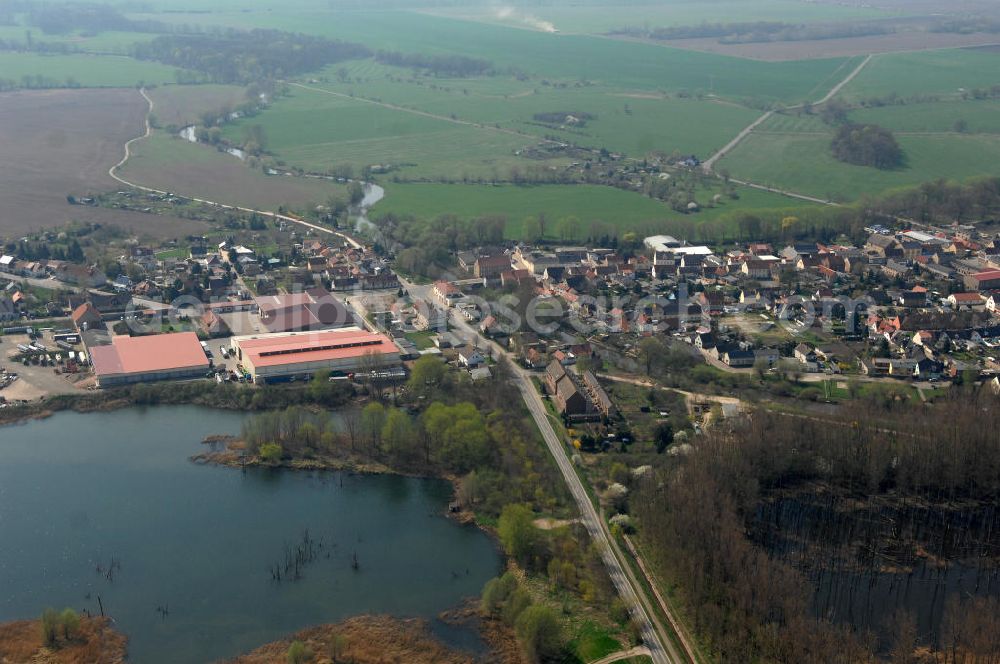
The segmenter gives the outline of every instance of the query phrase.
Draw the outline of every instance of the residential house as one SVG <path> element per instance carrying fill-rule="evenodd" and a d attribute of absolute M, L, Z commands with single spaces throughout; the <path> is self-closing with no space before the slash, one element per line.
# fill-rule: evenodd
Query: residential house
<path fill-rule="evenodd" d="M 607 393 L 594 374 L 589 370 L 583 373 L 583 384 L 590 397 L 590 399 L 596 409 L 605 417 L 610 418 L 615 414 L 615 406 Z"/>
<path fill-rule="evenodd" d="M 553 400 L 559 412 L 564 415 L 572 417 L 586 415 L 589 410 L 589 402 L 584 394 L 570 377 L 568 376 L 558 382 L 556 391 L 553 396 Z"/>
<path fill-rule="evenodd" d="M 704 291 L 698 294 L 697 299 L 698 304 L 701 305 L 703 313 L 717 314 L 722 312 L 724 308 L 725 296 L 723 291 Z"/>
<path fill-rule="evenodd" d="M 980 293 L 976 292 L 964 292 L 962 293 L 954 293 L 948 296 L 947 301 L 953 309 L 960 310 L 982 309 L 986 307 L 986 303 Z"/>
<path fill-rule="evenodd" d="M 801 343 L 795 347 L 793 354 L 796 360 L 803 364 L 807 364 L 807 363 L 816 361 L 816 355 L 814 349 L 806 343 Z"/>
<path fill-rule="evenodd" d="M 927 304 L 927 293 L 926 289 L 915 289 L 911 290 L 905 290 L 900 292 L 898 298 L 899 305 L 903 307 L 925 307 Z"/>
<path fill-rule="evenodd" d="M 124 274 L 122 274 L 115 278 L 112 284 L 112 288 L 117 292 L 130 292 L 134 289 L 134 284 L 131 278 Z"/>
<path fill-rule="evenodd" d="M 722 353 L 720 360 L 727 365 L 733 368 L 741 368 L 752 367 L 756 361 L 756 357 L 754 351 L 735 349 L 731 349 Z"/>
<path fill-rule="evenodd" d="M 772 277 L 772 266 L 776 266 L 776 264 L 765 260 L 754 259 L 743 262 L 741 267 L 741 271 L 747 278 L 755 280 L 770 280 Z"/>
<path fill-rule="evenodd" d="M 477 368 L 485 363 L 486 359 L 478 349 L 465 347 L 459 350 L 458 353 L 458 358 L 459 364 L 463 367 L 471 369 Z"/>
<path fill-rule="evenodd" d="M 894 260 L 887 260 L 885 264 L 881 268 L 882 273 L 887 277 L 891 279 L 894 279 L 905 276 L 911 273 L 911 268 L 907 265 Z"/>
<path fill-rule="evenodd" d="M 759 360 L 767 363 L 769 367 L 777 363 L 780 359 L 780 352 L 774 348 L 764 348 L 760 349 L 753 350 L 755 362 Z"/>
<path fill-rule="evenodd" d="M 86 330 L 104 327 L 102 316 L 92 303 L 88 301 L 81 304 L 72 312 L 71 318 L 76 328 L 81 332 Z"/>
<path fill-rule="evenodd" d="M 498 279 L 502 273 L 511 269 L 511 262 L 510 257 L 504 254 L 500 254 L 495 256 L 481 256 L 476 259 L 474 266 L 474 274 L 477 278 L 489 280 L 494 280 Z"/>
<path fill-rule="evenodd" d="M 456 302 L 464 296 L 457 286 L 445 280 L 439 280 L 434 283 L 432 291 L 435 298 L 441 305 L 447 308 L 453 307 Z"/>
<path fill-rule="evenodd" d="M 438 309 L 427 302 L 419 302 L 416 307 L 415 328 L 423 330 L 447 330 L 448 320 L 447 312 Z"/>
<path fill-rule="evenodd" d="M 869 253 L 874 254 L 883 258 L 903 258 L 903 251 L 899 242 L 893 237 L 880 234 L 874 234 L 870 236 L 865 245 L 865 250 Z"/>

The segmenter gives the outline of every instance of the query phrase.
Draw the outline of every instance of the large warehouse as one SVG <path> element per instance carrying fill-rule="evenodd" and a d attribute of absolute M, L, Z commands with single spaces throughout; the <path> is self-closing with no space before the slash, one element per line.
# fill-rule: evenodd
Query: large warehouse
<path fill-rule="evenodd" d="M 311 376 L 319 371 L 343 374 L 350 374 L 366 368 L 366 357 L 375 354 L 379 359 L 379 366 L 387 368 L 400 365 L 400 351 L 393 341 L 386 336 L 369 332 L 356 327 L 331 330 L 283 333 L 235 337 L 231 340 L 231 345 L 245 370 L 250 373 L 255 383 L 273 382 Z"/>
<path fill-rule="evenodd" d="M 99 387 L 110 387 L 141 382 L 202 377 L 209 371 L 210 363 L 196 334 L 192 332 L 136 337 L 114 336 L 109 345 L 88 346 L 95 376 Z"/>

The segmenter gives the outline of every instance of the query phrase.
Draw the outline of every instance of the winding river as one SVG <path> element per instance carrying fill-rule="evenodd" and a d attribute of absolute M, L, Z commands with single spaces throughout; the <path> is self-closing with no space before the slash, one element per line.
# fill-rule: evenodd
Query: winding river
<path fill-rule="evenodd" d="M 351 215 L 354 231 L 366 234 L 377 233 L 377 227 L 368 219 L 368 214 L 372 207 L 385 198 L 385 188 L 371 182 L 359 181 L 364 186 L 364 196 L 360 203 L 352 208 Z M 197 126 L 191 125 L 182 129 L 177 136 L 191 143 L 200 143 L 197 136 Z M 241 161 L 246 161 L 246 154 L 242 149 L 229 147 L 224 152 L 236 157 Z M 315 175 L 304 175 L 303 177 L 341 182 L 350 182 L 351 180 L 338 179 L 331 176 Z M 272 175 L 292 176 L 292 173 L 272 171 Z"/>
<path fill-rule="evenodd" d="M 458 525 L 443 516 L 452 488 L 445 482 L 396 477 L 251 469 L 247 471 L 194 464 L 188 458 L 202 449 L 205 435 L 238 433 L 244 414 L 189 407 L 152 407 L 93 414 L 60 413 L 50 418 L 0 430 L 0 622 L 37 616 L 45 607 L 69 607 L 112 616 L 128 639 L 133 662 L 202 662 L 237 654 L 313 624 L 334 622 L 361 612 L 430 617 L 474 594 L 498 571 L 502 562 L 491 540 L 477 529 Z M 288 572 L 277 582 L 272 571 L 308 541 L 313 554 L 301 566 L 299 582 Z"/>

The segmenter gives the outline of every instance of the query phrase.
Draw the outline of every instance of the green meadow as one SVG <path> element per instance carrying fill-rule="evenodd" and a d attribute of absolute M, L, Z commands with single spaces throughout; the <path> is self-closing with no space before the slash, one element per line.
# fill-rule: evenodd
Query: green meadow
<path fill-rule="evenodd" d="M 275 15 L 258 9 L 243 12 L 200 14 L 144 14 L 175 23 L 196 23 L 247 28 L 267 27 L 358 41 L 373 48 L 415 52 L 465 55 L 488 59 L 501 69 L 518 69 L 538 78 L 565 81 L 585 81 L 647 91 L 711 91 L 723 97 L 795 102 L 820 96 L 833 85 L 834 74 L 855 59 L 838 58 L 785 62 L 763 62 L 585 35 L 549 34 L 516 28 L 401 11 L 306 12 Z"/>
<path fill-rule="evenodd" d="M 938 95 L 946 97 L 959 97 L 962 89 L 985 88 L 1000 84 L 1000 52 L 981 49 L 950 49 L 930 51 L 886 54 L 876 56 L 856 78 L 841 91 L 840 96 L 851 101 L 868 97 L 880 97 L 892 93 L 905 97 L 916 95 Z"/>
<path fill-rule="evenodd" d="M 340 165 L 349 164 L 360 170 L 366 166 L 391 164 L 400 167 L 400 173 L 406 177 L 434 178 L 445 177 L 506 177 L 511 166 L 526 167 L 530 162 L 516 157 L 515 152 L 538 141 L 535 137 L 522 137 L 494 129 L 469 126 L 442 119 L 387 108 L 365 102 L 293 87 L 292 95 L 281 99 L 259 116 L 227 126 L 223 135 L 237 144 L 241 141 L 248 125 L 260 125 L 267 138 L 267 150 L 284 162 L 310 170 L 321 171 Z"/>
<path fill-rule="evenodd" d="M 24 77 L 42 77 L 62 85 L 71 80 L 82 87 L 130 87 L 143 83 L 147 85 L 167 83 L 176 81 L 175 68 L 151 62 L 141 62 L 127 57 L 92 55 L 43 55 L 34 53 L 0 52 L 0 78 L 21 82 Z"/>
<path fill-rule="evenodd" d="M 853 111 L 850 116 L 853 121 L 861 123 L 873 123 L 888 127 L 897 132 L 953 132 L 957 121 L 961 120 L 965 122 L 969 133 L 1000 133 L 1000 101 L 992 100 L 968 100 L 901 105 Z"/>
<path fill-rule="evenodd" d="M 1 25 L 0 30 L 0 40 L 24 44 L 29 31 L 34 43 L 61 44 L 92 54 L 118 54 L 123 55 L 128 52 L 128 47 L 137 42 L 152 40 L 156 35 L 147 33 L 107 31 L 96 34 L 71 33 L 67 34 L 47 34 L 37 29 L 20 25 Z"/>
<path fill-rule="evenodd" d="M 757 117 L 758 111 L 713 99 L 694 99 L 600 85 L 578 85 L 563 87 L 518 81 L 510 77 L 450 79 L 411 75 L 409 71 L 379 65 L 366 61 L 323 71 L 316 87 L 384 102 L 434 114 L 559 140 L 587 147 L 602 148 L 639 157 L 655 151 L 705 155 L 716 150 Z M 536 113 L 587 113 L 595 118 L 582 125 L 561 127 L 534 121 Z"/>
<path fill-rule="evenodd" d="M 700 24 L 706 22 L 752 22 L 756 21 L 813 22 L 885 17 L 888 13 L 876 8 L 830 4 L 797 2 L 793 0 L 763 0 L 752 3 L 740 0 L 725 0 L 709 2 L 698 0 L 684 0 L 653 5 L 615 6 L 611 5 L 544 6 L 506 13 L 493 8 L 455 8 L 426 10 L 430 13 L 527 29 L 540 29 L 535 21 L 547 21 L 562 32 L 571 32 L 600 34 L 625 26 L 640 26 L 661 27 Z"/>
<path fill-rule="evenodd" d="M 558 221 L 568 218 L 575 218 L 583 232 L 587 232 L 592 223 L 599 222 L 620 231 L 652 232 L 676 228 L 677 223 L 682 221 L 694 224 L 717 220 L 740 210 L 759 210 L 803 207 L 802 202 L 766 192 L 739 187 L 737 200 L 724 199 L 715 207 L 704 207 L 700 212 L 682 215 L 662 203 L 639 194 L 608 187 L 587 185 L 495 186 L 420 184 L 389 184 L 386 198 L 373 209 L 372 216 L 376 218 L 388 214 L 409 215 L 422 219 L 433 219 L 443 215 L 454 215 L 463 219 L 489 215 L 502 215 L 508 218 L 506 232 L 509 238 L 520 238 L 522 220 L 542 214 L 555 222 L 547 228 L 547 235 L 555 236 Z M 695 195 L 703 205 L 710 205 L 715 188 L 703 188 Z"/>
<path fill-rule="evenodd" d="M 830 151 L 831 135 L 800 133 L 754 133 L 719 163 L 720 167 L 728 169 L 734 177 L 766 185 L 839 201 L 855 201 L 863 194 L 875 194 L 889 189 L 913 185 L 941 178 L 960 180 L 997 174 L 997 165 L 1000 161 L 1000 137 L 981 135 L 902 135 L 897 137 L 906 154 L 906 165 L 900 169 L 888 171 L 842 163 L 833 158 Z"/>

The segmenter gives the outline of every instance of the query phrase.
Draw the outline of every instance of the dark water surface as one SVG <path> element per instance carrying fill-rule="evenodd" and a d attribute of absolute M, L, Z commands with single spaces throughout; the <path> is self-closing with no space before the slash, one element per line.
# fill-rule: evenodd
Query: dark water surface
<path fill-rule="evenodd" d="M 457 525 L 442 516 L 451 491 L 445 482 L 393 477 L 259 470 L 250 471 L 195 465 L 187 457 L 202 450 L 205 435 L 238 433 L 244 415 L 190 407 L 155 407 L 86 415 L 66 413 L 24 425 L 0 428 L 0 621 L 37 617 L 46 606 L 99 612 L 97 596 L 128 638 L 132 662 L 202 662 L 234 655 L 304 627 L 367 612 L 430 617 L 478 591 L 500 569 L 500 558 L 490 539 L 476 529 Z M 271 574 L 302 542 L 306 530 L 313 544 L 312 560 L 300 566 L 301 580 L 276 582 Z M 356 553 L 359 570 L 351 565 Z"/>

